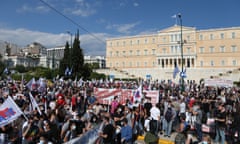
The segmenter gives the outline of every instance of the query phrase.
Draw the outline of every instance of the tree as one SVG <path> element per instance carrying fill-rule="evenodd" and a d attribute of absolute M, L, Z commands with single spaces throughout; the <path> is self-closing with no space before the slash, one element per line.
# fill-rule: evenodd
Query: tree
<path fill-rule="evenodd" d="M 62 60 L 60 62 L 59 71 L 60 75 L 64 75 L 64 73 L 67 67 L 71 67 L 71 62 L 70 64 L 71 58 L 69 44 L 67 41 L 65 47 L 64 52 L 64 56 Z"/>
<path fill-rule="evenodd" d="M 71 61 L 72 65 L 71 64 L 72 72 L 73 77 L 79 74 L 78 73 L 80 73 L 80 74 L 83 73 L 83 69 L 84 59 L 83 52 L 80 46 L 79 33 L 79 31 L 77 31 L 77 33 L 74 39 L 72 51 L 71 57 Z"/>
<path fill-rule="evenodd" d="M 2 73 L 5 68 L 5 65 L 2 59 L 2 55 L 0 53 L 0 75 Z"/>

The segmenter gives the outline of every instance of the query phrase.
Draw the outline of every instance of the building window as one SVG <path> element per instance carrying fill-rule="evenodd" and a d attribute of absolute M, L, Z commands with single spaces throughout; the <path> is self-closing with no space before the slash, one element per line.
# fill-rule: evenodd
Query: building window
<path fill-rule="evenodd" d="M 141 66 L 140 65 L 138 61 L 137 63 L 137 67 Z"/>
<path fill-rule="evenodd" d="M 153 38 L 152 41 L 152 43 L 155 43 L 155 38 Z"/>
<path fill-rule="evenodd" d="M 214 47 L 210 47 L 210 51 L 209 49 L 210 53 L 212 53 L 214 52 Z"/>
<path fill-rule="evenodd" d="M 204 47 L 200 47 L 199 49 L 200 53 L 204 53 Z"/>
<path fill-rule="evenodd" d="M 116 67 L 119 67 L 118 61 L 116 64 Z"/>
<path fill-rule="evenodd" d="M 203 61 L 200 61 L 200 67 L 203 67 Z"/>
<path fill-rule="evenodd" d="M 232 39 L 235 39 L 235 32 L 232 32 Z"/>
<path fill-rule="evenodd" d="M 176 47 L 172 46 L 171 47 L 171 53 L 174 53 L 174 48 Z"/>
<path fill-rule="evenodd" d="M 122 67 L 125 67 L 125 62 L 122 62 Z"/>
<path fill-rule="evenodd" d="M 233 66 L 237 66 L 237 61 L 235 60 L 233 60 L 232 63 Z"/>
<path fill-rule="evenodd" d="M 174 40 L 174 35 L 172 35 L 174 34 L 170 35 L 170 41 L 173 42 Z"/>
<path fill-rule="evenodd" d="M 147 67 L 147 62 L 144 62 L 144 66 Z"/>
<path fill-rule="evenodd" d="M 221 66 L 225 66 L 225 61 L 223 60 L 221 60 Z"/>
<path fill-rule="evenodd" d="M 165 44 L 166 40 L 166 37 L 163 37 L 163 41 Z"/>
<path fill-rule="evenodd" d="M 129 62 L 129 67 L 132 67 L 132 62 Z"/>
<path fill-rule="evenodd" d="M 163 54 L 166 54 L 166 48 L 163 48 L 162 51 Z"/>
<path fill-rule="evenodd" d="M 191 52 L 191 48 L 189 47 L 187 47 L 187 53 L 190 54 Z"/>
<path fill-rule="evenodd" d="M 110 44 L 110 48 L 112 46 L 112 42 L 110 42 L 109 46 Z"/>
<path fill-rule="evenodd" d="M 190 36 L 188 34 L 187 39 L 188 43 L 190 40 Z"/>
<path fill-rule="evenodd" d="M 149 43 L 148 42 L 147 38 L 146 40 L 145 38 L 145 44 Z"/>
<path fill-rule="evenodd" d="M 140 40 L 137 40 L 137 44 L 139 45 L 140 44 Z"/>
<path fill-rule="evenodd" d="M 113 56 L 113 52 L 111 50 L 109 54 L 110 56 L 111 58 Z"/>
<path fill-rule="evenodd" d="M 203 34 L 199 35 L 199 40 L 203 40 L 203 35 L 201 35 Z"/>
<path fill-rule="evenodd" d="M 147 56 L 148 51 L 145 49 L 144 51 L 144 55 Z"/>
<path fill-rule="evenodd" d="M 123 51 L 122 54 L 124 57 L 126 55 L 126 51 Z"/>
<path fill-rule="evenodd" d="M 131 39 L 130 44 L 131 45 L 133 45 L 133 41 Z"/>
<path fill-rule="evenodd" d="M 136 55 L 139 56 L 140 54 L 140 50 L 137 50 Z"/>
<path fill-rule="evenodd" d="M 155 62 L 153 60 L 152 64 L 153 68 L 155 66 Z"/>
<path fill-rule="evenodd" d="M 177 53 L 181 51 L 180 47 L 179 46 L 175 46 L 175 53 Z"/>
<path fill-rule="evenodd" d="M 124 42 L 123 40 L 123 46 L 127 45 L 126 44 L 125 40 Z"/>
<path fill-rule="evenodd" d="M 213 40 L 214 38 L 213 34 L 210 34 L 210 40 Z"/>
<path fill-rule="evenodd" d="M 220 36 L 221 39 L 224 39 L 224 33 L 221 33 Z"/>
<path fill-rule="evenodd" d="M 119 46 L 119 42 L 117 42 L 117 46 Z"/>
<path fill-rule="evenodd" d="M 129 53 L 130 56 L 132 56 L 132 52 L 134 51 L 130 50 Z"/>
<path fill-rule="evenodd" d="M 116 51 L 116 56 L 119 56 L 119 51 Z"/>
<path fill-rule="evenodd" d="M 231 50 L 232 52 L 236 52 L 237 50 L 237 48 L 234 44 L 232 47 L 231 45 Z"/>
<path fill-rule="evenodd" d="M 129 53 L 130 56 L 132 56 L 132 50 L 130 50 Z"/>
<path fill-rule="evenodd" d="M 220 46 L 220 52 L 223 53 L 225 52 L 225 47 L 224 46 Z"/>
<path fill-rule="evenodd" d="M 214 61 L 212 59 L 210 62 L 210 66 L 214 66 Z"/>
<path fill-rule="evenodd" d="M 155 55 L 156 51 L 156 49 L 152 49 L 152 55 Z"/>
<path fill-rule="evenodd" d="M 158 59 L 158 65 L 162 64 L 161 63 L 161 59 Z"/>

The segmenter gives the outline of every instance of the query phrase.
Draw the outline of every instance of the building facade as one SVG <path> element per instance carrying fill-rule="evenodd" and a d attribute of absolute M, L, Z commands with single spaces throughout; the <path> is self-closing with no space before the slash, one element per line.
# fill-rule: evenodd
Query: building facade
<path fill-rule="evenodd" d="M 106 42 L 106 67 L 111 68 L 125 69 L 128 68 L 161 68 L 159 69 L 172 68 L 182 65 L 181 48 L 180 42 L 181 40 L 181 27 L 177 25 L 161 30 L 154 34 L 148 35 L 141 35 L 108 39 Z M 220 28 L 214 29 L 198 30 L 193 27 L 186 27 L 182 26 L 183 50 L 183 68 L 200 68 L 204 69 L 225 68 L 234 69 L 240 67 L 240 27 Z"/>

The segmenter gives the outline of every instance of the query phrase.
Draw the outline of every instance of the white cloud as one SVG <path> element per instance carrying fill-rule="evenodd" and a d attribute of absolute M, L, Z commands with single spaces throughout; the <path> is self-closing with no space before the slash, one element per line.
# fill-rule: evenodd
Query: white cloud
<path fill-rule="evenodd" d="M 64 9 L 65 13 L 70 13 L 74 15 L 85 17 L 95 14 L 97 12 L 96 8 L 99 6 L 100 2 L 98 1 L 91 3 L 91 4 L 87 2 L 84 0 L 76 0 L 75 7 L 67 8 Z"/>
<path fill-rule="evenodd" d="M 138 7 L 139 5 L 139 3 L 135 2 L 133 4 L 134 7 Z"/>
<path fill-rule="evenodd" d="M 104 33 L 95 33 L 94 36 L 96 37 L 94 37 L 90 35 L 80 35 L 80 43 L 81 47 L 83 50 L 85 55 L 98 55 L 105 56 L 106 52 L 106 45 L 105 41 L 106 39 L 112 37 L 108 34 Z M 94 38 L 97 37 L 98 39 Z"/>
<path fill-rule="evenodd" d="M 55 34 L 29 30 L 25 29 L 0 29 L 0 39 L 1 41 L 5 41 L 19 45 L 19 46 L 23 47 L 34 42 L 38 42 L 42 44 L 44 46 L 48 48 L 50 47 L 59 46 L 65 45 L 66 41 L 70 41 L 70 37 L 69 34 L 65 33 Z M 105 54 L 105 47 L 106 49 L 105 42 L 106 38 L 110 37 L 108 34 L 104 33 L 95 33 L 97 34 L 92 34 L 96 37 L 90 36 L 92 35 L 87 34 L 80 35 L 80 45 L 82 48 L 84 52 L 84 54 L 91 55 L 100 55 L 104 56 Z"/>
<path fill-rule="evenodd" d="M 32 12 L 37 12 L 44 13 L 49 11 L 50 9 L 47 7 L 42 5 L 34 6 L 36 7 L 32 6 L 28 5 L 29 4 L 26 4 L 22 5 L 19 9 L 15 10 L 19 13 Z"/>
<path fill-rule="evenodd" d="M 119 33 L 130 34 L 131 33 L 133 28 L 139 24 L 141 23 L 139 22 L 134 22 L 136 23 L 124 24 L 119 24 L 107 25 L 107 27 L 105 28 L 110 29 L 116 29 L 116 31 L 121 32 Z"/>

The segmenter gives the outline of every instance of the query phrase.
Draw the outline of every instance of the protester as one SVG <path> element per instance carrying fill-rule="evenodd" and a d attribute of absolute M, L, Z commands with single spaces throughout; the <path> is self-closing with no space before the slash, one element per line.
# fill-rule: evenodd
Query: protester
<path fill-rule="evenodd" d="M 216 114 L 215 120 L 216 126 L 216 136 L 214 141 L 217 143 L 220 139 L 220 143 L 223 144 L 225 143 L 225 136 L 226 120 L 226 112 L 224 107 L 224 103 L 220 103 L 219 105 L 218 103 L 218 110 Z"/>

